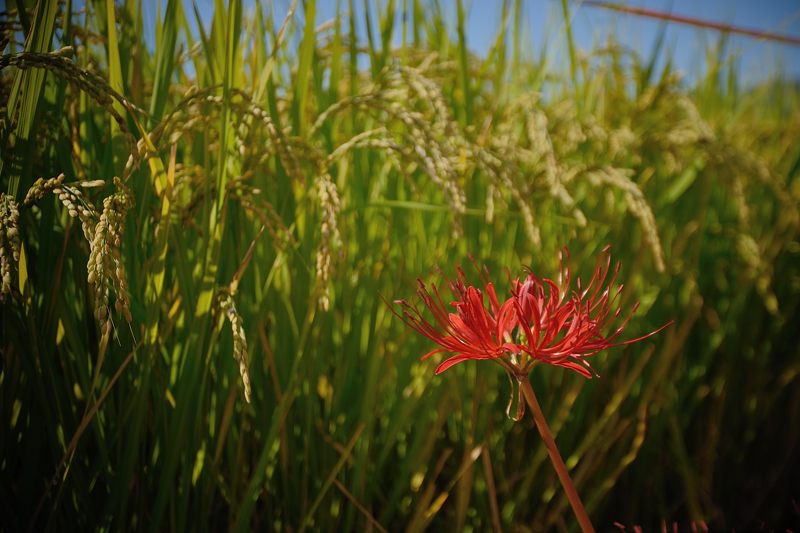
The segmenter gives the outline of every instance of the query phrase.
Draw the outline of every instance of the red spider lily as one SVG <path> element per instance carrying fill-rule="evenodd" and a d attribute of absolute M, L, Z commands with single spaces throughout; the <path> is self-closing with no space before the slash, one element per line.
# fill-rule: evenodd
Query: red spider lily
<path fill-rule="evenodd" d="M 531 359 L 522 365 L 521 371 L 527 373 L 531 365 L 538 361 L 571 369 L 587 377 L 592 378 L 592 370 L 585 358 L 612 347 L 634 343 L 654 335 L 672 323 L 668 323 L 652 332 L 638 338 L 617 342 L 619 336 L 638 307 L 638 301 L 631 309 L 620 325 L 610 334 L 605 333 L 621 315 L 622 309 L 616 306 L 624 285 L 613 287 L 620 269 L 620 262 L 616 263 L 612 274 L 611 267 L 610 244 L 602 250 L 590 281 L 584 289 L 579 277 L 576 291 L 570 292 L 569 254 L 566 247 L 560 257 L 560 275 L 558 284 L 549 279 L 540 280 L 531 272 L 523 283 L 515 282 L 512 291 L 519 327 L 526 341 L 518 346 Z"/>
<path fill-rule="evenodd" d="M 417 292 L 422 302 L 432 313 L 434 320 L 434 325 L 428 321 L 417 306 L 405 300 L 398 300 L 394 303 L 401 305 L 401 314 L 390 306 L 391 311 L 403 320 L 407 325 L 441 346 L 423 356 L 423 360 L 435 354 L 443 352 L 453 352 L 457 354 L 442 362 L 434 372 L 438 374 L 458 363 L 467 360 L 497 359 L 503 357 L 511 351 L 518 351 L 519 347 L 506 341 L 516 324 L 515 300 L 511 297 L 501 305 L 498 300 L 492 283 L 485 280 L 484 290 L 488 297 L 490 309 L 485 308 L 482 290 L 467 284 L 463 270 L 459 268 L 457 280 L 449 283 L 451 293 L 455 299 L 450 305 L 455 308 L 455 313 L 449 312 L 436 286 L 432 284 L 430 292 L 422 280 L 417 279 L 418 287 Z"/>
<path fill-rule="evenodd" d="M 434 317 L 433 323 L 429 322 L 417 306 L 405 300 L 397 300 L 401 312 L 390 306 L 393 312 L 409 326 L 441 346 L 423 356 L 422 360 L 442 352 L 456 353 L 436 367 L 436 375 L 465 360 L 493 360 L 518 377 L 527 374 L 535 363 L 541 362 L 573 370 L 588 378 L 592 378 L 592 369 L 585 359 L 607 348 L 634 343 L 654 335 L 672 323 L 668 323 L 649 334 L 619 343 L 617 339 L 638 307 L 638 303 L 634 305 L 620 325 L 610 334 L 605 333 L 621 315 L 621 307 L 614 308 L 624 286 L 613 287 L 620 268 L 619 261 L 611 274 L 610 246 L 606 246 L 601 253 L 591 279 L 586 287 L 577 279 L 577 290 L 570 292 L 569 254 L 566 247 L 560 257 L 560 273 L 558 283 L 546 278 L 540 280 L 530 271 L 524 281 L 513 280 L 511 297 L 500 304 L 492 283 L 487 280 L 485 268 L 481 275 L 489 304 L 487 309 L 481 290 L 466 283 L 464 272 L 459 267 L 457 280 L 448 284 L 455 300 L 451 304 L 456 313 L 449 312 L 436 286 L 432 285 L 430 290 L 418 279 L 418 296 Z"/>

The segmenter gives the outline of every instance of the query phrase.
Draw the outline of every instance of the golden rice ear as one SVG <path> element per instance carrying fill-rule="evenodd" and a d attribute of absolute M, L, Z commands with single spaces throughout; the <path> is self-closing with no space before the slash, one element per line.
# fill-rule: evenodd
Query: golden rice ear
<path fill-rule="evenodd" d="M 65 173 L 61 173 L 57 176 L 46 180 L 42 178 L 37 179 L 27 192 L 23 204 L 26 207 L 30 207 L 39 201 L 62 184 L 65 178 Z"/>
<path fill-rule="evenodd" d="M 11 195 L 0 193 L 0 302 L 12 292 L 12 273 L 18 270 L 21 243 L 19 231 L 19 211 L 17 203 Z"/>
<path fill-rule="evenodd" d="M 330 304 L 330 282 L 334 259 L 333 255 L 335 249 L 341 249 L 342 243 L 337 218 L 341 207 L 338 192 L 330 175 L 326 173 L 318 177 L 315 182 L 321 212 L 320 241 L 316 254 L 316 276 L 317 290 L 319 294 L 318 304 L 321 309 L 327 311 Z"/>
<path fill-rule="evenodd" d="M 109 311 L 109 288 L 113 289 L 116 300 L 115 308 L 125 319 L 128 323 L 132 322 L 129 304 L 130 300 L 125 266 L 120 251 L 127 213 L 133 202 L 133 197 L 121 181 L 116 179 L 118 190 L 103 200 L 103 210 L 94 228 L 87 267 L 89 283 L 93 290 L 95 302 L 95 315 L 98 320 L 110 323 L 111 317 Z"/>
<path fill-rule="evenodd" d="M 243 324 L 243 320 L 236 308 L 233 300 L 231 296 L 226 290 L 219 294 L 218 301 L 219 309 L 222 311 L 230 324 L 233 338 L 233 357 L 237 361 L 242 382 L 245 400 L 250 404 L 252 393 L 250 376 L 248 364 L 248 352 L 247 341 Z"/>

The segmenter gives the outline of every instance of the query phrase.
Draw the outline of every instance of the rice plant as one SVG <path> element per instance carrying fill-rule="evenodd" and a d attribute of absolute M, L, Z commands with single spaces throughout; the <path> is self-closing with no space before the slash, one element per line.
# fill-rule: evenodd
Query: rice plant
<path fill-rule="evenodd" d="M 669 64 L 656 72 L 656 56 L 643 58 L 613 42 L 589 52 L 571 46 L 566 69 L 525 53 L 520 0 L 499 2 L 501 25 L 486 58 L 471 53 L 465 38 L 465 5 L 458 0 L 453 33 L 438 2 L 337 2 L 337 18 L 316 26 L 316 3 L 216 2 L 208 25 L 196 5 L 172 0 L 160 4 L 152 42 L 146 42 L 140 2 L 39 0 L 32 9 L 3 8 L 0 65 L 0 273 L 2 277 L 0 399 L 1 529 L 304 530 L 578 530 L 543 442 L 529 420 L 513 421 L 504 414 L 514 385 L 483 365 L 459 365 L 438 377 L 420 356 L 432 348 L 409 330 L 384 302 L 413 293 L 418 275 L 432 282 L 473 260 L 495 272 L 531 270 L 556 279 L 555 253 L 568 245 L 575 275 L 590 279 L 594 260 L 609 243 L 622 263 L 626 287 L 618 302 L 625 309 L 640 305 L 625 333 L 636 339 L 674 320 L 660 335 L 592 358 L 599 380 L 540 365 L 529 375 L 571 478 L 596 528 L 698 524 L 713 528 L 798 527 L 799 432 L 800 320 L 800 214 L 800 90 L 781 78 L 753 87 L 740 86 L 735 66 L 710 49 L 704 77 L 689 84 Z"/>

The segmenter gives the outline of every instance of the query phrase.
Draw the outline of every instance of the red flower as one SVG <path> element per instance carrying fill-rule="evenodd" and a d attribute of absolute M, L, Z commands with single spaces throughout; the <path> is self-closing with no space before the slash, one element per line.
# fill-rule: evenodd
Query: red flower
<path fill-rule="evenodd" d="M 520 329 L 525 337 L 520 346 L 531 361 L 522 368 L 525 373 L 535 361 L 565 367 L 591 378 L 592 370 L 586 358 L 608 348 L 630 344 L 652 336 L 671 324 L 671 322 L 643 336 L 617 343 L 617 339 L 638 307 L 638 301 L 633 307 L 618 327 L 609 334 L 607 333 L 623 312 L 619 306 L 615 308 L 624 285 L 614 286 L 621 265 L 617 261 L 612 274 L 609 244 L 601 252 L 589 284 L 584 288 L 579 277 L 577 281 L 577 290 L 570 292 L 569 252 L 566 248 L 560 255 L 559 283 L 546 279 L 540 280 L 531 272 L 523 283 L 515 282 L 512 291 Z"/>
<path fill-rule="evenodd" d="M 399 300 L 394 303 L 401 305 L 401 314 L 390 306 L 391 311 L 403 320 L 407 325 L 441 346 L 423 356 L 423 360 L 435 354 L 443 352 L 453 352 L 457 354 L 442 362 L 436 369 L 436 375 L 458 363 L 467 360 L 497 359 L 503 357 L 510 351 L 516 351 L 520 348 L 506 341 L 516 324 L 515 300 L 511 297 L 501 305 L 498 300 L 492 283 L 485 280 L 484 289 L 489 298 L 490 310 L 485 307 L 483 294 L 480 289 L 466 284 L 464 272 L 459 268 L 457 280 L 449 283 L 451 293 L 455 299 L 450 305 L 455 308 L 455 313 L 449 312 L 436 285 L 432 285 L 430 292 L 422 280 L 418 279 L 418 294 L 422 302 L 432 313 L 435 325 L 427 321 L 417 306 L 405 300 Z"/>
<path fill-rule="evenodd" d="M 619 261 L 611 274 L 610 246 L 606 246 L 601 253 L 591 279 L 585 288 L 577 279 L 577 290 L 570 291 L 569 255 L 566 247 L 560 257 L 560 273 L 558 283 L 548 279 L 539 279 L 531 271 L 522 282 L 514 279 L 510 298 L 500 305 L 492 283 L 486 280 L 485 269 L 482 276 L 490 307 L 486 308 L 481 290 L 466 284 L 464 272 L 458 268 L 458 280 L 450 283 L 455 313 L 449 313 L 435 285 L 430 292 L 422 281 L 418 280 L 418 294 L 435 319 L 432 325 L 416 306 L 404 300 L 397 301 L 402 312 L 391 310 L 408 325 L 441 346 L 425 355 L 422 359 L 444 352 L 456 353 L 436 367 L 436 375 L 465 360 L 492 359 L 514 375 L 526 375 L 537 361 L 571 369 L 588 378 L 592 378 L 592 368 L 585 359 L 607 348 L 629 344 L 645 339 L 669 326 L 671 322 L 644 336 L 624 341 L 616 341 L 638 306 L 637 302 L 613 332 L 607 333 L 621 314 L 621 308 L 617 305 L 623 286 L 613 287 L 620 268 Z"/>

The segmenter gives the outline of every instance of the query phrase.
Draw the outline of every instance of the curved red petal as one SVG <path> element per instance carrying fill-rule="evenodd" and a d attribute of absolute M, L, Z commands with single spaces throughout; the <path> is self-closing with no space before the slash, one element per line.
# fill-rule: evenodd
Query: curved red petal
<path fill-rule="evenodd" d="M 440 374 L 455 365 L 464 361 L 471 360 L 482 360 L 495 359 L 495 356 L 462 353 L 447 359 L 438 365 L 435 371 L 436 375 Z"/>

